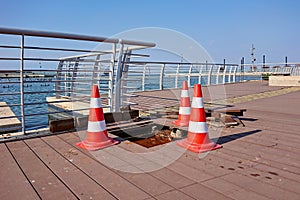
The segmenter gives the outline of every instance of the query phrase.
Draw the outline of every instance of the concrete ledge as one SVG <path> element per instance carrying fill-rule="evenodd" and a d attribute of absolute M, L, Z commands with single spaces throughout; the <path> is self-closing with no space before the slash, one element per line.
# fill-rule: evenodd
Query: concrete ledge
<path fill-rule="evenodd" d="M 269 79 L 269 86 L 300 86 L 300 76 L 270 76 Z"/>
<path fill-rule="evenodd" d="M 0 119 L 0 133 L 5 133 L 14 131 L 18 131 L 21 127 L 21 123 L 17 117 L 14 117 L 15 115 L 12 110 L 8 107 L 5 107 L 6 106 L 7 106 L 6 102 L 0 102 L 0 105 L 3 106 L 3 107 L 0 107 L 0 116 L 10 116 L 13 118 Z"/>

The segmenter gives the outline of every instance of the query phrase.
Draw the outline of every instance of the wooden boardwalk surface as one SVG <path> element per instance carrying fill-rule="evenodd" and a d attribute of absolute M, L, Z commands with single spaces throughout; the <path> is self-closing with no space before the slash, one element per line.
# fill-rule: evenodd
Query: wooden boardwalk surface
<path fill-rule="evenodd" d="M 92 153 L 77 148 L 75 144 L 80 140 L 78 132 L 10 142 L 0 143 L 1 158 L 0 167 L 0 199 L 157 199 L 275 199 L 300 200 L 300 137 L 299 130 L 300 108 L 299 103 L 300 91 L 295 91 L 287 94 L 246 101 L 234 105 L 248 110 L 242 118 L 246 127 L 226 128 L 222 129 L 220 138 L 213 139 L 218 143 L 222 144 L 224 148 L 211 152 L 203 157 L 191 152 L 186 151 L 175 145 L 171 148 L 176 152 L 183 152 L 180 156 L 168 165 L 161 166 L 158 170 L 141 173 L 131 173 L 129 169 L 145 169 L 145 167 L 156 167 L 164 160 L 172 156 L 172 152 L 165 152 L 155 151 L 161 147 L 147 149 L 127 141 L 122 141 L 119 145 Z M 246 85 L 227 85 L 229 98 L 280 89 L 267 87 L 264 83 L 257 82 Z M 124 152 L 140 153 L 139 161 L 131 160 Z M 144 157 L 142 153 L 152 153 L 154 159 Z M 117 170 L 121 166 L 127 167 L 127 171 Z M 212 139 L 214 130 L 210 128 L 210 132 Z"/>

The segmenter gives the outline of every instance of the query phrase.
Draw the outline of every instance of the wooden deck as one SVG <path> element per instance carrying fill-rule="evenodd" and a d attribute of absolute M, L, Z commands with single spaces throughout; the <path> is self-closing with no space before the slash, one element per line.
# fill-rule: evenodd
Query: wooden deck
<path fill-rule="evenodd" d="M 148 149 L 127 141 L 123 141 L 118 145 L 92 153 L 77 148 L 75 144 L 80 140 L 78 132 L 10 142 L 0 143 L 1 158 L 0 167 L 0 199 L 120 199 L 238 199 L 283 199 L 296 200 L 300 199 L 300 137 L 299 130 L 300 108 L 299 104 L 300 90 L 286 94 L 246 101 L 234 106 L 248 109 L 242 119 L 246 127 L 226 128 L 222 129 L 221 137 L 214 139 L 224 148 L 211 152 L 201 159 L 197 154 L 187 151 L 175 145 L 171 146 L 173 151 L 165 152 L 156 151 L 164 146 Z M 232 84 L 227 86 L 228 96 L 233 97 L 280 89 L 275 87 L 271 88 L 260 82 L 248 84 Z M 169 165 L 161 166 L 159 170 L 142 173 L 130 173 L 130 170 L 140 170 L 157 166 L 165 160 L 171 157 L 174 152 L 183 152 L 181 156 Z M 124 152 L 139 153 L 139 160 L 131 160 Z M 141 153 L 153 153 L 153 159 L 146 157 Z M 210 133 L 212 139 L 214 130 L 210 126 Z M 124 165 L 124 170 L 116 170 Z M 165 98 L 169 98 L 167 94 Z"/>

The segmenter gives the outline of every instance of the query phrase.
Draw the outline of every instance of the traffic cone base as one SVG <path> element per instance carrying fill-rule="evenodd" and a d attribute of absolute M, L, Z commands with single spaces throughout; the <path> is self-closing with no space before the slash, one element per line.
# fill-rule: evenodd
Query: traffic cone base
<path fill-rule="evenodd" d="M 105 148 L 119 143 L 119 141 L 117 141 L 111 138 L 107 138 L 107 140 L 106 141 L 98 142 L 90 142 L 86 140 L 82 141 L 83 142 L 78 142 L 76 145 L 81 148 L 84 149 L 93 151 L 96 150 Z"/>
<path fill-rule="evenodd" d="M 195 84 L 194 87 L 194 96 L 192 102 L 190 118 L 189 124 L 187 138 L 177 142 L 177 146 L 178 145 L 193 152 L 200 153 L 217 149 L 221 148 L 222 146 L 215 143 L 209 139 L 208 130 L 204 108 L 204 105 L 202 95 L 201 85 L 199 84 Z"/>
<path fill-rule="evenodd" d="M 78 142 L 76 145 L 81 148 L 89 150 L 96 150 L 108 147 L 119 143 L 119 141 L 117 141 L 109 137 L 107 132 L 106 125 L 103 112 L 100 95 L 98 88 L 96 84 L 92 86 L 92 91 L 90 103 L 90 109 L 89 114 L 88 125 L 86 134 L 86 138 L 82 142 Z"/>
<path fill-rule="evenodd" d="M 201 153 L 214 150 L 221 148 L 222 148 L 222 146 L 211 141 L 211 142 L 203 144 L 190 143 L 187 139 L 180 140 L 182 141 L 177 142 L 177 146 L 178 145 L 193 152 L 197 153 Z"/>

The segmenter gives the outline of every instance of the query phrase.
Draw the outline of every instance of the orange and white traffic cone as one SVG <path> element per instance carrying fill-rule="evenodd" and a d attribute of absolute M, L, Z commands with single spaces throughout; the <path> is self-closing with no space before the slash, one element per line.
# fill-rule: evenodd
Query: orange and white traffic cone
<path fill-rule="evenodd" d="M 222 146 L 215 143 L 209 139 L 208 130 L 206 122 L 206 119 L 204 107 L 202 95 L 201 86 L 200 84 L 195 84 L 194 87 L 194 96 L 192 101 L 191 114 L 189 123 L 188 132 L 187 138 L 177 142 L 178 145 L 191 151 L 198 153 L 204 152 L 217 149 L 222 147 Z"/>
<path fill-rule="evenodd" d="M 190 115 L 190 100 L 188 88 L 187 83 L 187 81 L 184 81 L 182 87 L 181 95 L 180 106 L 179 111 L 178 120 L 173 121 L 172 123 L 177 125 L 178 126 L 187 126 L 189 125 Z"/>
<path fill-rule="evenodd" d="M 117 144 L 119 142 L 113 139 L 108 137 L 108 135 L 102 107 L 101 100 L 98 88 L 96 84 L 92 86 L 92 91 L 90 103 L 89 117 L 88 124 L 86 139 L 76 144 L 78 147 L 89 150 L 96 150 Z"/>

